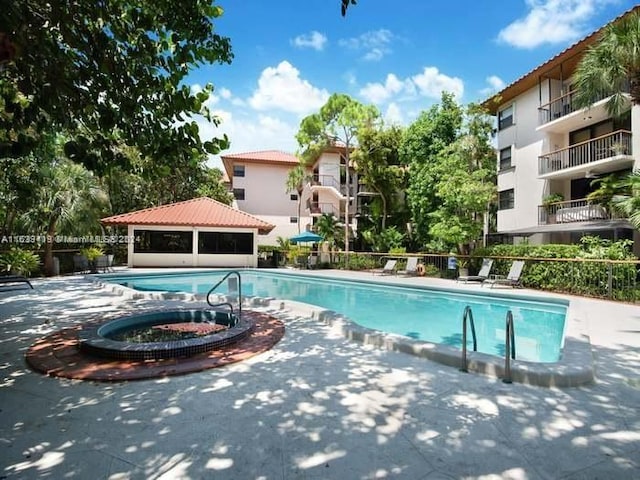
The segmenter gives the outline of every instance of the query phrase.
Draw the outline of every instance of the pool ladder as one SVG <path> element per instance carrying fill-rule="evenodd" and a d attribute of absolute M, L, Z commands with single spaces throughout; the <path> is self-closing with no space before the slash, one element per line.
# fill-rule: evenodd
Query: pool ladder
<path fill-rule="evenodd" d="M 223 282 L 233 275 L 237 276 L 238 306 L 238 319 L 241 319 L 242 315 L 242 297 L 241 276 L 239 272 L 234 270 L 229 272 L 218 282 L 208 291 L 206 298 L 207 303 L 213 308 L 221 306 L 225 306 L 229 307 L 232 317 L 234 312 L 233 306 L 230 302 L 212 303 L 209 297 Z"/>
<path fill-rule="evenodd" d="M 505 363 L 503 383 L 512 383 L 511 372 L 511 360 L 515 360 L 516 356 L 515 343 L 515 337 L 513 317 L 511 310 L 506 313 L 505 328 Z M 460 371 L 464 372 L 468 372 L 467 346 L 467 325 L 470 324 L 473 344 L 473 351 L 477 351 L 477 339 L 472 310 L 470 306 L 466 306 L 463 313 L 462 324 L 462 354 Z"/>

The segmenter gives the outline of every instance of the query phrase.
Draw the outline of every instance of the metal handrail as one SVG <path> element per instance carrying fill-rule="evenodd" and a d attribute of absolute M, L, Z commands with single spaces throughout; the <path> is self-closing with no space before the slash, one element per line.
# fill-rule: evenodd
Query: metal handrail
<path fill-rule="evenodd" d="M 231 309 L 231 315 L 233 315 L 233 305 L 229 302 L 223 302 L 215 304 L 211 303 L 209 298 L 216 288 L 220 286 L 224 281 L 232 275 L 236 275 L 238 279 L 238 314 L 237 318 L 241 320 L 242 314 L 242 297 L 241 276 L 239 272 L 234 270 L 229 272 L 217 283 L 210 289 L 206 296 L 206 300 L 210 307 L 227 306 Z"/>
<path fill-rule="evenodd" d="M 467 357 L 467 318 L 470 324 L 472 336 L 473 344 L 473 351 L 477 351 L 477 340 L 475 326 L 471 306 L 466 306 L 464 310 L 462 322 L 462 361 L 460 371 L 464 372 L 468 372 Z"/>
<path fill-rule="evenodd" d="M 505 375 L 503 379 L 503 383 L 512 383 L 511 372 L 511 360 L 516 358 L 514 325 L 512 311 L 510 309 L 506 315 L 505 338 L 505 344 L 506 348 L 505 355 Z"/>

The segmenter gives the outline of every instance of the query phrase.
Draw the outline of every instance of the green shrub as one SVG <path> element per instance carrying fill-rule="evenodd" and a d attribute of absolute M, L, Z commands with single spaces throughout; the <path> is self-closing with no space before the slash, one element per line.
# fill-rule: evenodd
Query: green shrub
<path fill-rule="evenodd" d="M 640 299 L 640 291 L 637 281 L 637 267 L 634 263 L 622 264 L 596 260 L 635 260 L 629 249 L 631 242 L 625 240 L 613 242 L 595 237 L 587 236 L 582 239 L 580 244 L 572 245 L 557 244 L 537 245 L 522 244 L 518 245 L 499 245 L 475 250 L 472 262 L 474 267 L 479 265 L 483 257 L 502 257 L 533 258 L 525 266 L 521 279 L 523 286 L 537 289 L 579 294 L 588 296 L 609 297 L 622 300 L 631 300 Z M 491 273 L 506 275 L 513 260 L 509 258 L 495 258 Z M 533 259 L 563 259 L 586 260 L 577 262 L 535 260 Z"/>
<path fill-rule="evenodd" d="M 440 275 L 440 271 L 435 265 L 431 264 L 427 264 L 425 265 L 424 266 L 424 275 L 428 277 L 439 277 Z"/>
<path fill-rule="evenodd" d="M 26 276 L 30 276 L 30 274 L 38 269 L 40 264 L 40 257 L 33 252 L 16 247 L 12 247 L 9 251 L 0 254 L 0 268 L 4 271 Z"/>

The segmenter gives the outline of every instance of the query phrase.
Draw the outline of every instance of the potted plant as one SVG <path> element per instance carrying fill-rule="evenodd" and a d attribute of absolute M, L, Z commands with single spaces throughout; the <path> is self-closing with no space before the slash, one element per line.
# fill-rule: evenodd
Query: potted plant
<path fill-rule="evenodd" d="M 80 250 L 80 254 L 86 257 L 88 261 L 91 273 L 97 273 L 96 259 L 101 256 L 104 255 L 104 251 L 100 247 L 96 246 L 92 246 L 90 247 L 84 248 Z"/>
<path fill-rule="evenodd" d="M 0 269 L 11 274 L 22 275 L 28 277 L 33 271 L 37 270 L 40 264 L 40 260 L 39 256 L 30 251 L 15 247 L 13 247 L 8 251 L 0 254 Z"/>

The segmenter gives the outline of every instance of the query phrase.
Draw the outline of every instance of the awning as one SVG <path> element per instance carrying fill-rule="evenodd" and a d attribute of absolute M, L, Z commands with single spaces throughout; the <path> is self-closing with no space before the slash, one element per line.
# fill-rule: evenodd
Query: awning
<path fill-rule="evenodd" d="M 627 229 L 634 229 L 627 220 L 622 219 L 614 220 L 591 222 L 580 222 L 553 224 L 532 226 L 520 229 L 506 230 L 497 232 L 501 234 L 520 235 L 530 235 L 538 233 L 551 233 L 574 232 L 582 232 L 606 230 Z"/>

